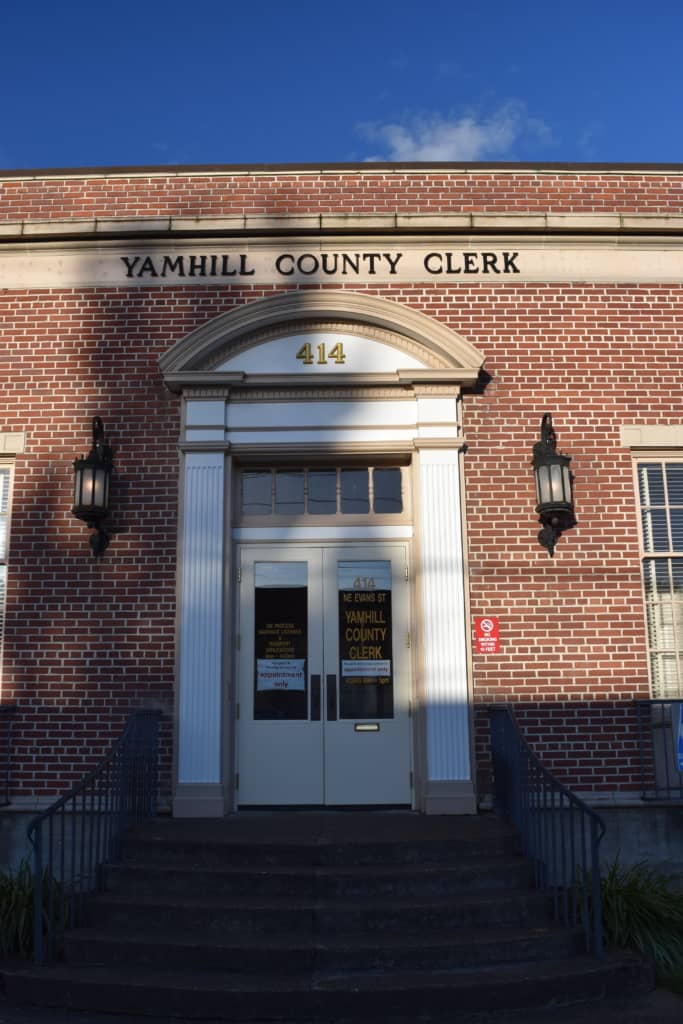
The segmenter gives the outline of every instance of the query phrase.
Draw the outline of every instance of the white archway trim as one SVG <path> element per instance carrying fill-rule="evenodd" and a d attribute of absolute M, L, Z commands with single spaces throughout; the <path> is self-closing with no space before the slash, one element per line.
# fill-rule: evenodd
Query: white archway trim
<path fill-rule="evenodd" d="M 176 391 L 185 386 L 219 381 L 223 375 L 211 370 L 219 353 L 229 354 L 232 346 L 243 346 L 247 336 L 253 336 L 255 345 L 259 343 L 259 335 L 281 327 L 283 333 L 304 329 L 320 322 L 331 321 L 361 330 L 370 327 L 389 332 L 419 351 L 424 365 L 433 369 L 414 371 L 420 379 L 435 378 L 468 384 L 476 380 L 484 362 L 482 355 L 465 339 L 444 325 L 421 313 L 385 299 L 349 291 L 297 291 L 257 300 L 221 315 L 181 339 L 159 359 L 160 369 L 169 387 Z M 226 379 L 235 380 L 235 374 L 226 374 Z"/>

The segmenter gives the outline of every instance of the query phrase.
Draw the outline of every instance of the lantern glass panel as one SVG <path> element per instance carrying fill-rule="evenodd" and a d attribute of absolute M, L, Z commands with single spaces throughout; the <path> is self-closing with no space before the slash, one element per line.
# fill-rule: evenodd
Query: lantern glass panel
<path fill-rule="evenodd" d="M 561 503 L 564 499 L 562 465 L 558 464 L 553 464 L 550 468 L 550 473 L 551 499 L 553 503 Z"/>
<path fill-rule="evenodd" d="M 92 506 L 93 502 L 94 480 L 94 470 L 90 466 L 83 468 L 82 477 L 80 503 L 83 506 Z"/>
<path fill-rule="evenodd" d="M 537 493 L 539 505 L 549 504 L 552 500 L 552 496 L 550 473 L 549 466 L 543 465 L 537 469 Z"/>
<path fill-rule="evenodd" d="M 91 502 L 94 507 L 101 508 L 106 508 L 107 489 L 106 485 L 107 481 L 107 472 L 103 469 L 96 469 L 93 474 L 93 484 Z"/>

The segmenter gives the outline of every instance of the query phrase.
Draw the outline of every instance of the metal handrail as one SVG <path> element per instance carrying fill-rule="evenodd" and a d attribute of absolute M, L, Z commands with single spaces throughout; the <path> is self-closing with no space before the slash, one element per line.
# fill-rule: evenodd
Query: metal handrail
<path fill-rule="evenodd" d="M 639 748 L 642 795 L 643 800 L 683 800 L 683 697 L 677 698 L 637 699 L 635 703 L 638 725 Z"/>
<path fill-rule="evenodd" d="M 12 757 L 13 724 L 17 709 L 16 704 L 0 704 L 0 806 L 7 806 L 10 802 L 10 786 Z"/>
<path fill-rule="evenodd" d="M 131 714 L 121 736 L 100 763 L 66 794 L 30 822 L 27 831 L 33 851 L 34 889 L 34 958 L 37 965 L 54 958 L 58 934 L 66 925 L 77 926 L 83 918 L 86 894 L 103 888 L 103 865 L 119 856 L 122 836 L 129 826 L 156 813 L 159 711 L 140 708 Z"/>
<path fill-rule="evenodd" d="M 519 830 L 523 851 L 532 861 L 535 887 L 550 893 L 553 916 L 569 927 L 583 926 L 587 950 L 600 958 L 604 957 L 599 846 L 606 829 L 601 817 L 551 774 L 523 738 L 511 706 L 506 704 L 489 706 L 495 811 L 510 818 Z"/>

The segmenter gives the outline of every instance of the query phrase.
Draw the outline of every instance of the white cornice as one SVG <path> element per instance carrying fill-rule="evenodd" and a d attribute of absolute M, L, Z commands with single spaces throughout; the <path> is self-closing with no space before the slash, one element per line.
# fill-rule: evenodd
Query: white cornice
<path fill-rule="evenodd" d="M 0 222 L 0 241 L 37 242 L 41 240 L 111 238 L 121 239 L 249 235 L 291 236 L 313 234 L 428 234 L 510 234 L 545 235 L 550 234 L 683 235 L 683 216 L 606 213 L 597 214 L 537 212 L 469 213 L 393 213 L 384 214 L 301 214 L 208 216 L 203 217 L 76 218 L 38 219 Z"/>
<path fill-rule="evenodd" d="M 0 172 L 0 182 L 127 179 L 264 178 L 327 176 L 336 177 L 424 177 L 485 177 L 498 176 L 566 178 L 597 177 L 683 177 L 683 163 L 657 164 L 525 163 L 503 162 L 462 163 L 445 161 L 432 163 L 420 162 L 395 163 L 373 162 L 326 164 L 193 165 L 138 167 L 44 168 Z"/>

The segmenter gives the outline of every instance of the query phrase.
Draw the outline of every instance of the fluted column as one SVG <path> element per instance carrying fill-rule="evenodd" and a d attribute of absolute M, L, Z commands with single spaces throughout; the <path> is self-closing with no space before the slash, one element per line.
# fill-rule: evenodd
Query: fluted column
<path fill-rule="evenodd" d="M 421 523 L 423 632 L 423 687 L 426 723 L 427 769 L 425 809 L 432 812 L 475 809 L 471 772 L 470 711 L 468 694 L 463 547 L 461 521 L 459 456 L 456 449 L 421 449 L 419 470 Z"/>
<path fill-rule="evenodd" d="M 224 455 L 220 453 L 189 453 L 185 459 L 179 636 L 178 728 L 177 780 L 174 811 L 178 815 L 223 814 L 221 755 L 222 716 L 221 711 L 223 639 L 224 471 Z"/>

